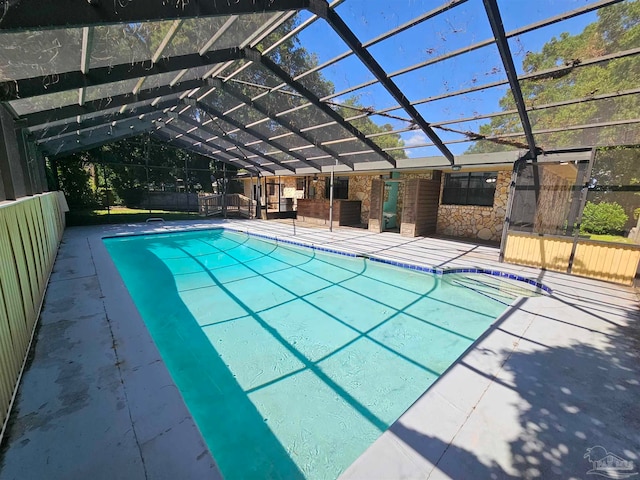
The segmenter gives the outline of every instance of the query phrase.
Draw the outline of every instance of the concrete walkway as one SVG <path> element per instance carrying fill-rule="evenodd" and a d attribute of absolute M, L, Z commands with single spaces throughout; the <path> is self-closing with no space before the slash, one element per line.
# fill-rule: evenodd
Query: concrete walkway
<path fill-rule="evenodd" d="M 431 478 L 586 478 L 599 449 L 584 459 L 589 447 L 600 446 L 640 467 L 640 319 L 637 294 L 629 288 L 497 262 L 497 248 L 439 239 L 408 239 L 392 233 L 373 234 L 365 230 L 305 228 L 290 222 L 253 221 L 211 221 L 66 229 L 48 289 L 30 364 L 23 378 L 0 460 L 0 479 L 206 479 L 221 476 L 100 239 L 106 235 L 220 225 L 348 251 L 375 255 L 427 266 L 489 267 L 539 280 L 554 290 L 553 295 L 518 299 L 472 347 L 426 393 L 345 472 L 342 477 L 362 479 Z"/>

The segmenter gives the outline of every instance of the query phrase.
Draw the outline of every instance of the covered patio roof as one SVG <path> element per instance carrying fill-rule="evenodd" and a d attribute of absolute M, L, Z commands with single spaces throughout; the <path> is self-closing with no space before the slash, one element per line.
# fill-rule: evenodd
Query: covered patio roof
<path fill-rule="evenodd" d="M 373 2 L 366 0 L 323 0 L 145 1 L 59 1 L 47 6 L 33 0 L 8 3 L 0 19 L 0 97 L 30 149 L 50 157 L 60 157 L 145 133 L 219 161 L 265 175 L 311 174 L 327 170 L 358 171 L 404 168 L 434 168 L 491 163 L 465 153 L 473 146 L 489 144 L 496 149 L 517 151 L 503 158 L 533 158 L 544 153 L 639 142 L 637 109 L 640 77 L 635 71 L 635 87 L 627 88 L 610 82 L 595 90 L 541 105 L 522 92 L 533 88 L 556 88 L 560 78 L 569 82 L 577 75 L 596 75 L 603 65 L 640 54 L 640 47 L 605 52 L 594 47 L 592 57 L 525 69 L 522 60 L 565 31 L 578 32 L 621 0 L 540 3 L 524 15 L 505 0 L 451 0 L 434 9 L 427 1 Z M 597 105 L 597 115 L 585 119 L 571 114 L 577 104 Z M 499 117 L 508 128 L 499 134 L 486 134 L 480 127 Z M 553 115 L 556 123 L 544 119 Z"/>

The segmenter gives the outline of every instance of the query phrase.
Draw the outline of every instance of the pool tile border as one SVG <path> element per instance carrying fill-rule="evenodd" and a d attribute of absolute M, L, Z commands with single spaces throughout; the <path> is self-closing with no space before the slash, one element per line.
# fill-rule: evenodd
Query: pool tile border
<path fill-rule="evenodd" d="M 551 295 L 553 292 L 551 288 L 536 280 L 519 275 L 491 269 L 474 267 L 464 268 L 446 268 L 430 267 L 392 260 L 366 254 L 360 254 L 349 252 L 318 246 L 314 244 L 309 244 L 257 233 L 226 228 L 221 229 L 226 229 L 231 231 L 244 233 L 250 236 L 266 239 L 278 242 L 325 252 L 351 257 L 356 257 L 365 258 L 373 262 L 386 264 L 416 271 L 433 274 L 440 276 L 448 274 L 457 274 L 464 273 L 485 274 L 526 283 L 531 285 Z"/>

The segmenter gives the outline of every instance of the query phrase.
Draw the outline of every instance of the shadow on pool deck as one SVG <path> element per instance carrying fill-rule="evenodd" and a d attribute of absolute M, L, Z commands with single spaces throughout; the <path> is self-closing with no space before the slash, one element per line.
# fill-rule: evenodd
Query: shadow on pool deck
<path fill-rule="evenodd" d="M 424 425 L 410 424 L 401 419 L 388 430 L 398 441 L 401 449 L 409 449 L 426 461 L 421 470 L 430 479 L 444 478 L 467 479 L 472 471 L 474 478 L 512 479 L 581 478 L 596 465 L 592 463 L 601 459 L 588 455 L 587 449 L 598 446 L 635 464 L 635 468 L 625 473 L 638 473 L 640 466 L 640 380 L 637 373 L 640 362 L 640 311 L 622 308 L 617 322 L 611 315 L 592 314 L 598 321 L 609 325 L 607 329 L 589 328 L 604 345 L 576 344 L 572 342 L 564 346 L 552 346 L 540 342 L 542 325 L 532 325 L 518 341 L 517 349 L 499 352 L 506 360 L 498 375 L 491 376 L 471 366 L 462 358 L 459 364 L 474 375 L 486 377 L 490 383 L 473 409 L 482 413 L 471 414 L 449 441 L 445 435 L 424 433 Z M 358 478 L 365 469 L 363 465 L 346 474 L 346 478 Z M 388 462 L 384 462 L 384 472 L 394 471 Z M 412 470 L 398 465 L 396 472 Z M 506 451 L 504 438 L 511 438 Z M 365 454 L 358 462 L 370 460 Z M 584 328 L 576 323 L 573 328 Z M 494 328 L 501 330 L 501 323 Z"/>

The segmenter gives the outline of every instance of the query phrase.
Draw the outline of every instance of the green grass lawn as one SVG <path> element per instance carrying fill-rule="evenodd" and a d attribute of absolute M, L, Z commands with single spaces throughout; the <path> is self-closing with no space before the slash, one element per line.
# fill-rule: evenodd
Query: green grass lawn
<path fill-rule="evenodd" d="M 186 220 L 200 218 L 196 212 L 176 212 L 160 210 L 132 209 L 124 207 L 111 207 L 108 212 L 107 209 L 89 210 L 72 210 L 66 214 L 67 226 L 74 226 L 98 225 L 107 224 L 138 223 L 143 223 L 149 218 L 162 218 L 166 221 L 175 220 Z"/>
<path fill-rule="evenodd" d="M 622 236 L 612 235 L 600 235 L 590 234 L 590 240 L 608 242 L 622 243 L 631 244 L 635 243 L 630 239 Z"/>

